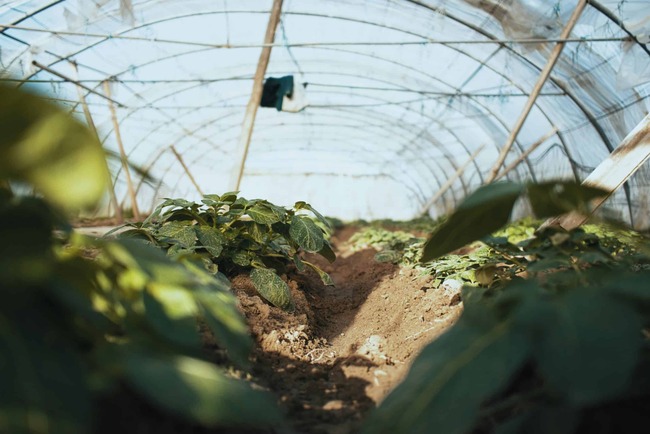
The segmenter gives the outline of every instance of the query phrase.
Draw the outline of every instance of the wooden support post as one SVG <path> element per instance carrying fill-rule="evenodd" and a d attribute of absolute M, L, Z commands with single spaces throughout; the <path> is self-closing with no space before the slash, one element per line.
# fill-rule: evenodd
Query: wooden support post
<path fill-rule="evenodd" d="M 115 216 L 118 224 L 122 224 L 124 221 L 121 207 L 115 193 L 114 186 L 111 176 L 108 162 L 106 162 L 107 172 L 107 177 L 110 200 L 115 212 Z M 85 97 L 82 86 L 77 85 L 76 87 L 79 99 L 82 106 L 85 118 L 88 125 L 100 142 L 99 136 Z M 75 81 L 78 83 L 78 70 L 76 62 L 70 62 L 72 67 Z"/>
<path fill-rule="evenodd" d="M 204 194 L 193 176 L 184 162 L 181 155 L 176 150 L 174 145 L 170 145 L 170 148 L 176 157 L 183 168 L 185 172 L 197 190 L 201 196 L 204 196 Z"/>
<path fill-rule="evenodd" d="M 567 230 L 575 229 L 587 221 L 590 216 L 619 188 L 650 158 L 650 115 L 647 115 L 623 140 L 615 150 L 604 160 L 593 171 L 581 184 L 599 188 L 609 192 L 606 196 L 595 199 L 592 203 L 591 215 L 584 215 L 573 212 L 560 217 L 549 219 L 539 229 L 552 225 L 558 225 Z"/>
<path fill-rule="evenodd" d="M 422 217 L 426 215 L 431 207 L 453 184 L 462 174 L 468 165 L 472 163 L 483 149 L 484 149 L 485 145 L 481 145 L 468 159 L 465 163 L 463 163 L 441 188 L 437 191 L 435 195 L 428 200 L 424 206 L 420 209 L 419 216 Z"/>
<path fill-rule="evenodd" d="M 110 85 L 108 81 L 104 81 L 103 85 L 106 95 L 109 99 L 109 109 L 110 109 L 113 126 L 120 153 L 122 166 L 126 176 L 127 186 L 131 201 L 133 213 L 133 215 L 136 220 L 140 220 L 140 214 L 138 209 L 137 202 L 128 164 L 127 157 L 124 148 L 116 113 L 111 97 Z"/>
<path fill-rule="evenodd" d="M 238 169 L 233 175 L 233 179 L 231 189 L 236 191 L 239 190 L 244 170 L 255 122 L 256 113 L 261 101 L 264 77 L 268 64 L 277 26 L 280 18 L 283 0 L 274 0 L 265 36 L 264 43 L 255 74 L 251 96 L 247 106 L 245 116 L 242 125 L 242 130 L 239 143 L 239 148 L 241 152 Z"/>
<path fill-rule="evenodd" d="M 543 136 L 534 143 L 523 153 L 514 161 L 509 165 L 495 177 L 493 181 L 497 181 L 515 168 L 525 159 L 536 149 L 547 140 L 558 132 L 558 127 L 553 127 L 550 131 Z"/>
<path fill-rule="evenodd" d="M 500 153 L 486 180 L 486 183 L 493 182 L 505 160 L 507 155 L 515 141 L 535 103 L 535 102 L 557 61 L 565 45 L 565 42 L 557 42 L 553 50 L 547 63 L 541 72 L 537 82 L 533 88 L 522 113 L 518 119 Z M 588 0 L 579 0 L 577 6 L 558 39 L 562 40 L 567 39 L 574 27 L 587 4 Z"/>

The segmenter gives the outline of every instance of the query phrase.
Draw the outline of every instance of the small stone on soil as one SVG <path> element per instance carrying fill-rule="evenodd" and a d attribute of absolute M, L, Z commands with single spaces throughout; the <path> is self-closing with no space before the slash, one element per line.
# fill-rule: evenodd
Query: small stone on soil
<path fill-rule="evenodd" d="M 323 410 L 330 411 L 340 410 L 342 409 L 344 404 L 342 400 L 332 400 L 328 402 L 323 406 Z"/>

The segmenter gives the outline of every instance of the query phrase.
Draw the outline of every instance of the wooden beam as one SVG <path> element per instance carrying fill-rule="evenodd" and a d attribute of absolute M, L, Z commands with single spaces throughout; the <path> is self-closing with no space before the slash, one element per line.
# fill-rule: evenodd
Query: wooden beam
<path fill-rule="evenodd" d="M 110 169 L 106 160 L 108 189 L 111 203 L 114 209 L 116 219 L 118 224 L 122 224 L 124 222 L 122 209 L 117 199 L 112 178 L 111 179 Z M 81 103 L 86 121 L 88 126 L 95 135 L 100 143 L 101 143 L 95 124 L 90 111 L 83 91 L 83 87 L 76 85 L 79 99 Z M 78 83 L 78 68 L 76 62 L 70 62 L 71 66 L 72 66 L 75 82 Z"/>
<path fill-rule="evenodd" d="M 280 19 L 283 0 L 274 0 L 267 27 L 264 41 L 264 45 L 258 63 L 254 78 L 252 93 L 246 109 L 245 116 L 242 125 L 242 130 L 239 143 L 239 148 L 241 153 L 237 172 L 233 176 L 233 181 L 230 189 L 237 191 L 239 190 L 242 178 L 253 132 L 257 110 L 260 104 L 262 95 L 264 77 L 269 62 L 272 46 L 275 36 L 276 29 Z"/>
<path fill-rule="evenodd" d="M 194 186 L 203 198 L 204 194 L 186 165 L 181 155 L 176 150 L 174 145 L 170 145 L 170 148 L 177 159 L 182 166 L 185 172 Z"/>
<path fill-rule="evenodd" d="M 421 217 L 427 214 L 432 205 L 445 193 L 462 174 L 469 164 L 471 164 L 476 158 L 480 152 L 484 149 L 485 145 L 481 145 L 456 171 L 448 180 L 426 203 L 420 210 L 418 215 Z"/>
<path fill-rule="evenodd" d="M 555 46 L 534 87 L 521 114 L 509 135 L 508 139 L 502 148 L 499 155 L 486 180 L 486 183 L 493 182 L 505 160 L 507 155 L 515 141 L 535 103 L 537 98 L 562 52 L 566 42 L 558 42 Z M 567 39 L 570 35 L 574 27 L 588 2 L 588 0 L 579 0 L 579 1 L 572 15 L 561 33 L 560 40 Z"/>
<path fill-rule="evenodd" d="M 133 215 L 136 220 L 140 220 L 140 215 L 134 190 L 126 154 L 124 148 L 116 113 L 111 97 L 111 93 L 110 86 L 108 81 L 104 81 L 103 84 L 104 90 L 109 100 L 109 106 L 114 130 L 120 153 L 122 166 L 126 176 L 127 186 L 131 201 L 132 207 Z"/>
<path fill-rule="evenodd" d="M 650 156 L 650 115 L 647 115 L 623 140 L 617 148 L 604 160 L 596 168 L 581 184 L 595 187 L 608 191 L 607 195 L 592 201 L 592 208 L 590 216 L 576 213 L 572 213 L 559 217 L 547 220 L 539 229 L 552 225 L 558 225 L 567 230 L 572 230 L 586 222 L 591 215 L 646 162 Z"/>
<path fill-rule="evenodd" d="M 523 153 L 514 161 L 509 165 L 494 178 L 493 181 L 496 181 L 506 175 L 515 168 L 525 159 L 536 149 L 547 140 L 558 132 L 558 127 L 553 127 L 550 131 L 543 136 L 534 143 Z"/>

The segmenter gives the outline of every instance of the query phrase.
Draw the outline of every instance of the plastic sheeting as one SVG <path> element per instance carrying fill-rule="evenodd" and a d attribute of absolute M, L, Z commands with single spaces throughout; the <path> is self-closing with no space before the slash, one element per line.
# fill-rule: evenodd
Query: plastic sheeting
<path fill-rule="evenodd" d="M 449 211 L 466 195 L 484 182 L 578 0 L 471 0 L 461 1 L 369 0 L 285 0 L 266 77 L 294 75 L 306 84 L 307 107 L 295 114 L 260 107 L 241 187 L 244 197 L 262 197 L 285 206 L 304 199 L 326 214 L 346 219 L 412 218 L 479 146 L 486 147 L 430 210 L 433 217 Z M 106 148 L 118 150 L 102 82 L 109 79 L 125 147 L 131 161 L 148 169 L 158 182 L 147 184 L 136 178 L 140 209 L 149 209 L 163 197 L 199 198 L 199 194 L 169 146 L 174 145 L 204 192 L 219 193 L 229 190 L 233 171 L 238 168 L 240 130 L 272 3 L 268 0 L 66 0 L 0 1 L 0 61 L 3 81 L 41 91 L 84 120 L 75 83 L 34 65 L 33 60 L 74 81 L 76 64 L 89 109 Z M 589 1 L 506 160 L 506 166 L 554 127 L 559 130 L 506 176 L 512 180 L 584 179 L 649 111 L 650 93 L 650 3 L 646 1 L 599 1 Z M 646 164 L 606 205 L 611 213 L 640 227 L 650 226 L 648 187 L 650 175 Z M 128 207 L 124 174 L 118 161 L 112 167 L 118 195 Z"/>

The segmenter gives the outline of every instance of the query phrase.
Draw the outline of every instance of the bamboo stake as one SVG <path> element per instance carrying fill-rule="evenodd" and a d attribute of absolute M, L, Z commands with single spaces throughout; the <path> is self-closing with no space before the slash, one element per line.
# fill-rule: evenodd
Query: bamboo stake
<path fill-rule="evenodd" d="M 131 201 L 134 218 L 140 221 L 140 214 L 138 208 L 135 194 L 129 168 L 126 154 L 124 148 L 116 113 L 115 108 L 112 102 L 110 87 L 108 81 L 104 81 L 103 84 L 104 90 L 109 99 L 109 109 L 110 109 L 113 126 L 120 153 L 122 166 L 126 176 L 127 186 Z"/>
<path fill-rule="evenodd" d="M 273 44 L 275 36 L 276 29 L 279 22 L 283 0 L 274 0 L 264 40 L 265 45 L 261 52 L 254 78 L 253 88 L 242 125 L 242 132 L 240 137 L 239 146 L 241 150 L 241 155 L 238 170 L 234 179 L 232 190 L 239 190 L 249 149 L 253 131 L 257 110 L 261 100 L 263 88 L 263 81 L 271 54 L 271 46 L 266 46 L 266 44 Z"/>
<path fill-rule="evenodd" d="M 486 183 L 493 182 L 507 155 L 515 141 L 536 101 L 537 98 L 562 52 L 566 42 L 558 42 L 555 46 L 532 91 L 522 112 L 510 134 L 487 178 Z M 579 0 L 578 4 L 572 15 L 563 30 L 559 40 L 567 39 L 574 27 L 587 4 L 588 0 Z"/>
<path fill-rule="evenodd" d="M 204 194 L 193 176 L 184 162 L 181 155 L 176 150 L 174 145 L 170 145 L 170 148 L 182 166 L 185 171 L 185 172 L 197 190 L 201 196 L 204 196 Z"/>
<path fill-rule="evenodd" d="M 497 181 L 515 168 L 525 159 L 536 149 L 547 140 L 559 131 L 557 127 L 553 127 L 552 129 L 534 143 L 523 153 L 514 161 L 495 177 L 493 181 Z"/>
<path fill-rule="evenodd" d="M 476 158 L 480 152 L 484 149 L 485 145 L 481 145 L 456 171 L 448 180 L 436 193 L 420 210 L 419 215 L 421 217 L 427 214 L 432 205 L 445 193 L 462 174 L 469 164 L 471 164 Z"/>
<path fill-rule="evenodd" d="M 122 209 L 117 199 L 112 178 L 110 174 L 110 169 L 108 165 L 108 161 L 106 161 L 108 188 L 111 203 L 114 209 L 118 224 L 122 224 L 124 222 Z M 76 87 L 78 94 L 88 126 L 99 140 L 99 136 L 94 122 L 83 92 L 83 88 L 77 85 Z M 78 82 L 78 70 L 76 62 L 70 62 L 72 67 L 76 82 Z"/>

